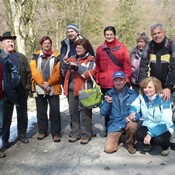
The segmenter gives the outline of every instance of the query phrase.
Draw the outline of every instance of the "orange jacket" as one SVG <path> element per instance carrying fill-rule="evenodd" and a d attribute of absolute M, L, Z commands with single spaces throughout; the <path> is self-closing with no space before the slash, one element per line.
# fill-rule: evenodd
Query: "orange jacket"
<path fill-rule="evenodd" d="M 58 52 L 54 51 L 53 50 L 53 54 L 55 58 L 55 64 L 53 68 L 52 75 L 49 77 L 48 82 L 51 87 L 53 86 L 54 90 L 54 95 L 60 95 L 61 93 L 61 87 L 59 82 L 60 78 L 60 61 L 56 60 L 59 55 L 58 56 Z M 38 50 L 40 51 L 34 53 L 33 57 L 30 63 L 30 67 L 32 75 L 32 91 L 34 91 L 34 85 L 35 83 L 41 87 L 42 87 L 42 85 L 44 81 L 43 75 L 42 74 L 37 67 L 37 61 L 41 52 L 41 50 Z"/>
<path fill-rule="evenodd" d="M 92 86 L 92 80 L 91 82 L 90 76 L 87 70 L 89 70 L 92 76 L 94 77 L 95 75 L 95 64 L 94 57 L 90 55 L 89 54 L 86 58 L 80 59 L 77 63 L 79 68 L 79 66 L 84 66 L 88 64 L 90 61 L 93 65 L 93 68 L 89 69 L 91 68 L 85 67 L 88 69 L 84 72 L 79 73 L 81 72 L 78 71 L 75 71 L 74 82 L 74 95 L 77 96 L 79 95 L 79 91 L 83 88 L 85 88 L 85 83 L 87 83 L 91 84 L 91 88 Z M 71 73 L 72 72 L 68 69 L 66 73 L 64 84 L 64 95 L 68 96 L 69 82 Z M 69 62 L 73 62 L 76 61 L 77 58 L 73 57 L 70 57 L 69 60 Z"/>

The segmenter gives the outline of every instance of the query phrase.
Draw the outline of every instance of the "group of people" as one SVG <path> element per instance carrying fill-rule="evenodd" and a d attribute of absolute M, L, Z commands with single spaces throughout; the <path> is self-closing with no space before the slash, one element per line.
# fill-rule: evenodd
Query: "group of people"
<path fill-rule="evenodd" d="M 95 54 L 91 43 L 81 35 L 78 26 L 74 23 L 67 25 L 67 36 L 61 43 L 60 55 L 57 51 L 52 50 L 52 39 L 48 36 L 42 37 L 40 41 L 40 50 L 34 53 L 29 64 L 24 55 L 15 51 L 15 42 L 16 36 L 12 36 L 10 32 L 5 32 L 0 38 L 2 49 L 0 53 L 0 130 L 2 137 L 2 144 L 3 148 L 7 148 L 11 145 L 9 141 L 10 127 L 14 105 L 16 106 L 17 112 L 17 119 L 18 139 L 23 143 L 28 143 L 29 141 L 26 135 L 27 129 L 27 99 L 30 91 L 35 94 L 37 115 L 38 133 L 37 140 L 43 140 L 49 134 L 48 125 L 50 121 L 50 132 L 54 142 L 61 142 L 61 136 L 60 96 L 62 89 L 68 100 L 70 117 L 70 126 L 71 130 L 69 136 L 68 141 L 72 143 L 80 140 L 80 144 L 86 144 L 96 135 L 92 129 L 92 109 L 83 107 L 79 100 L 79 91 L 82 89 L 89 89 L 93 87 L 93 83 L 90 76 L 94 77 L 96 81 L 100 86 L 104 97 L 104 101 L 100 107 L 100 114 L 105 117 L 105 130 L 104 134 L 106 138 L 104 149 L 105 153 L 111 153 L 116 152 L 122 135 L 126 132 L 126 141 L 128 152 L 132 154 L 136 153 L 135 144 L 137 140 L 143 142 L 145 151 L 150 151 L 153 144 L 161 145 L 162 150 L 161 155 L 168 155 L 170 146 L 170 140 L 174 132 L 174 126 L 172 116 L 172 105 L 171 96 L 175 83 L 175 42 L 167 38 L 164 25 L 160 24 L 156 24 L 151 27 L 151 35 L 153 40 L 149 42 L 148 36 L 144 33 L 139 33 L 136 38 L 137 45 L 130 54 L 125 45 L 116 38 L 116 30 L 113 26 L 109 26 L 104 29 L 104 43 L 98 47 Z M 6 156 L 1 150 L 0 157 Z M 49 117 L 47 116 L 48 104 L 49 106 Z M 171 147 L 175 149 L 175 144 L 171 143 Z"/>

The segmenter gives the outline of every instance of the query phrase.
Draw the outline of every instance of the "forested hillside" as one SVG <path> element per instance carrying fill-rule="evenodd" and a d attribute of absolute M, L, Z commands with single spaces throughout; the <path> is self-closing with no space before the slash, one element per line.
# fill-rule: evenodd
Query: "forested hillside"
<path fill-rule="evenodd" d="M 0 34 L 1 34 L 8 30 L 18 37 L 17 44 L 18 50 L 30 57 L 33 52 L 39 48 L 38 41 L 44 35 L 49 35 L 53 41 L 53 49 L 60 50 L 60 41 L 66 37 L 66 28 L 67 24 L 73 22 L 78 24 L 82 35 L 88 38 L 95 48 L 103 42 L 103 28 L 109 25 L 115 26 L 117 30 L 117 37 L 126 44 L 129 50 L 135 46 L 135 37 L 138 32 L 146 32 L 150 37 L 150 26 L 154 23 L 158 22 L 166 24 L 167 36 L 175 40 L 175 0 L 0 0 L 0 21 L 1 25 L 0 30 Z"/>

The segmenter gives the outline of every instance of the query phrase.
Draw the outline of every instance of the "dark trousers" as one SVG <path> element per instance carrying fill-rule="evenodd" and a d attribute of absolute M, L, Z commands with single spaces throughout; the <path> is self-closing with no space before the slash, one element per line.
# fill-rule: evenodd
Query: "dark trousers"
<path fill-rule="evenodd" d="M 109 120 L 109 116 L 105 116 L 105 129 L 107 130 Z M 107 88 L 108 89 L 104 88 L 101 88 L 102 94 L 103 92 L 103 97 L 104 97 L 107 91 L 111 89 Z"/>
<path fill-rule="evenodd" d="M 48 103 L 50 108 L 49 115 L 49 116 L 51 127 L 51 135 L 53 136 L 57 135 L 60 136 L 61 134 L 61 125 L 60 108 L 60 102 L 59 95 L 55 95 L 51 96 L 46 95 L 45 97 L 42 95 L 38 95 L 36 98 L 36 104 L 37 114 L 38 132 L 43 134 L 47 134 L 48 130 L 48 115 L 47 117 Z"/>
<path fill-rule="evenodd" d="M 68 99 L 69 105 L 69 109 L 71 121 L 71 129 L 70 136 L 76 137 L 90 138 L 91 138 L 92 134 L 92 111 L 93 110 L 82 107 L 80 110 L 80 105 L 79 98 L 78 96 L 74 96 L 74 94 L 73 92 L 69 92 Z"/>
<path fill-rule="evenodd" d="M 169 131 L 166 132 L 158 136 L 151 138 L 151 144 L 158 145 L 160 145 L 163 150 L 165 150 L 169 148 L 170 147 L 170 143 L 169 138 L 170 140 L 171 135 Z M 140 142 L 143 142 L 148 130 L 146 126 L 141 126 L 136 132 L 136 136 L 135 134 L 136 140 L 142 141 Z"/>
<path fill-rule="evenodd" d="M 16 106 L 17 116 L 17 127 L 18 137 L 22 138 L 26 138 L 26 135 L 28 123 L 27 106 L 27 98 L 24 94 L 23 96 L 20 96 L 19 106 Z M 7 99 L 4 103 L 4 112 L 3 125 L 2 138 L 3 142 L 8 142 L 10 135 L 10 129 L 12 117 L 13 113 L 14 103 L 8 100 Z"/>

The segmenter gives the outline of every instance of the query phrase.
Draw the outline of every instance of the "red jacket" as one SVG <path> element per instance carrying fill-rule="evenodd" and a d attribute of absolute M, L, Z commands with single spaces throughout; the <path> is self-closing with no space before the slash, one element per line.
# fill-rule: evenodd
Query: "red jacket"
<path fill-rule="evenodd" d="M 124 72 L 126 75 L 126 80 L 129 84 L 130 80 L 130 78 L 132 74 L 132 70 L 131 66 L 130 57 L 128 51 L 126 47 L 123 43 L 120 43 L 116 38 L 114 44 L 110 48 L 111 52 L 123 66 L 123 69 L 115 64 L 111 59 L 103 48 L 107 46 L 107 44 L 105 41 L 104 44 L 98 47 L 96 53 L 96 82 L 103 88 L 111 88 L 115 85 L 113 85 L 112 76 L 114 72 L 119 71 L 124 71 Z"/>

